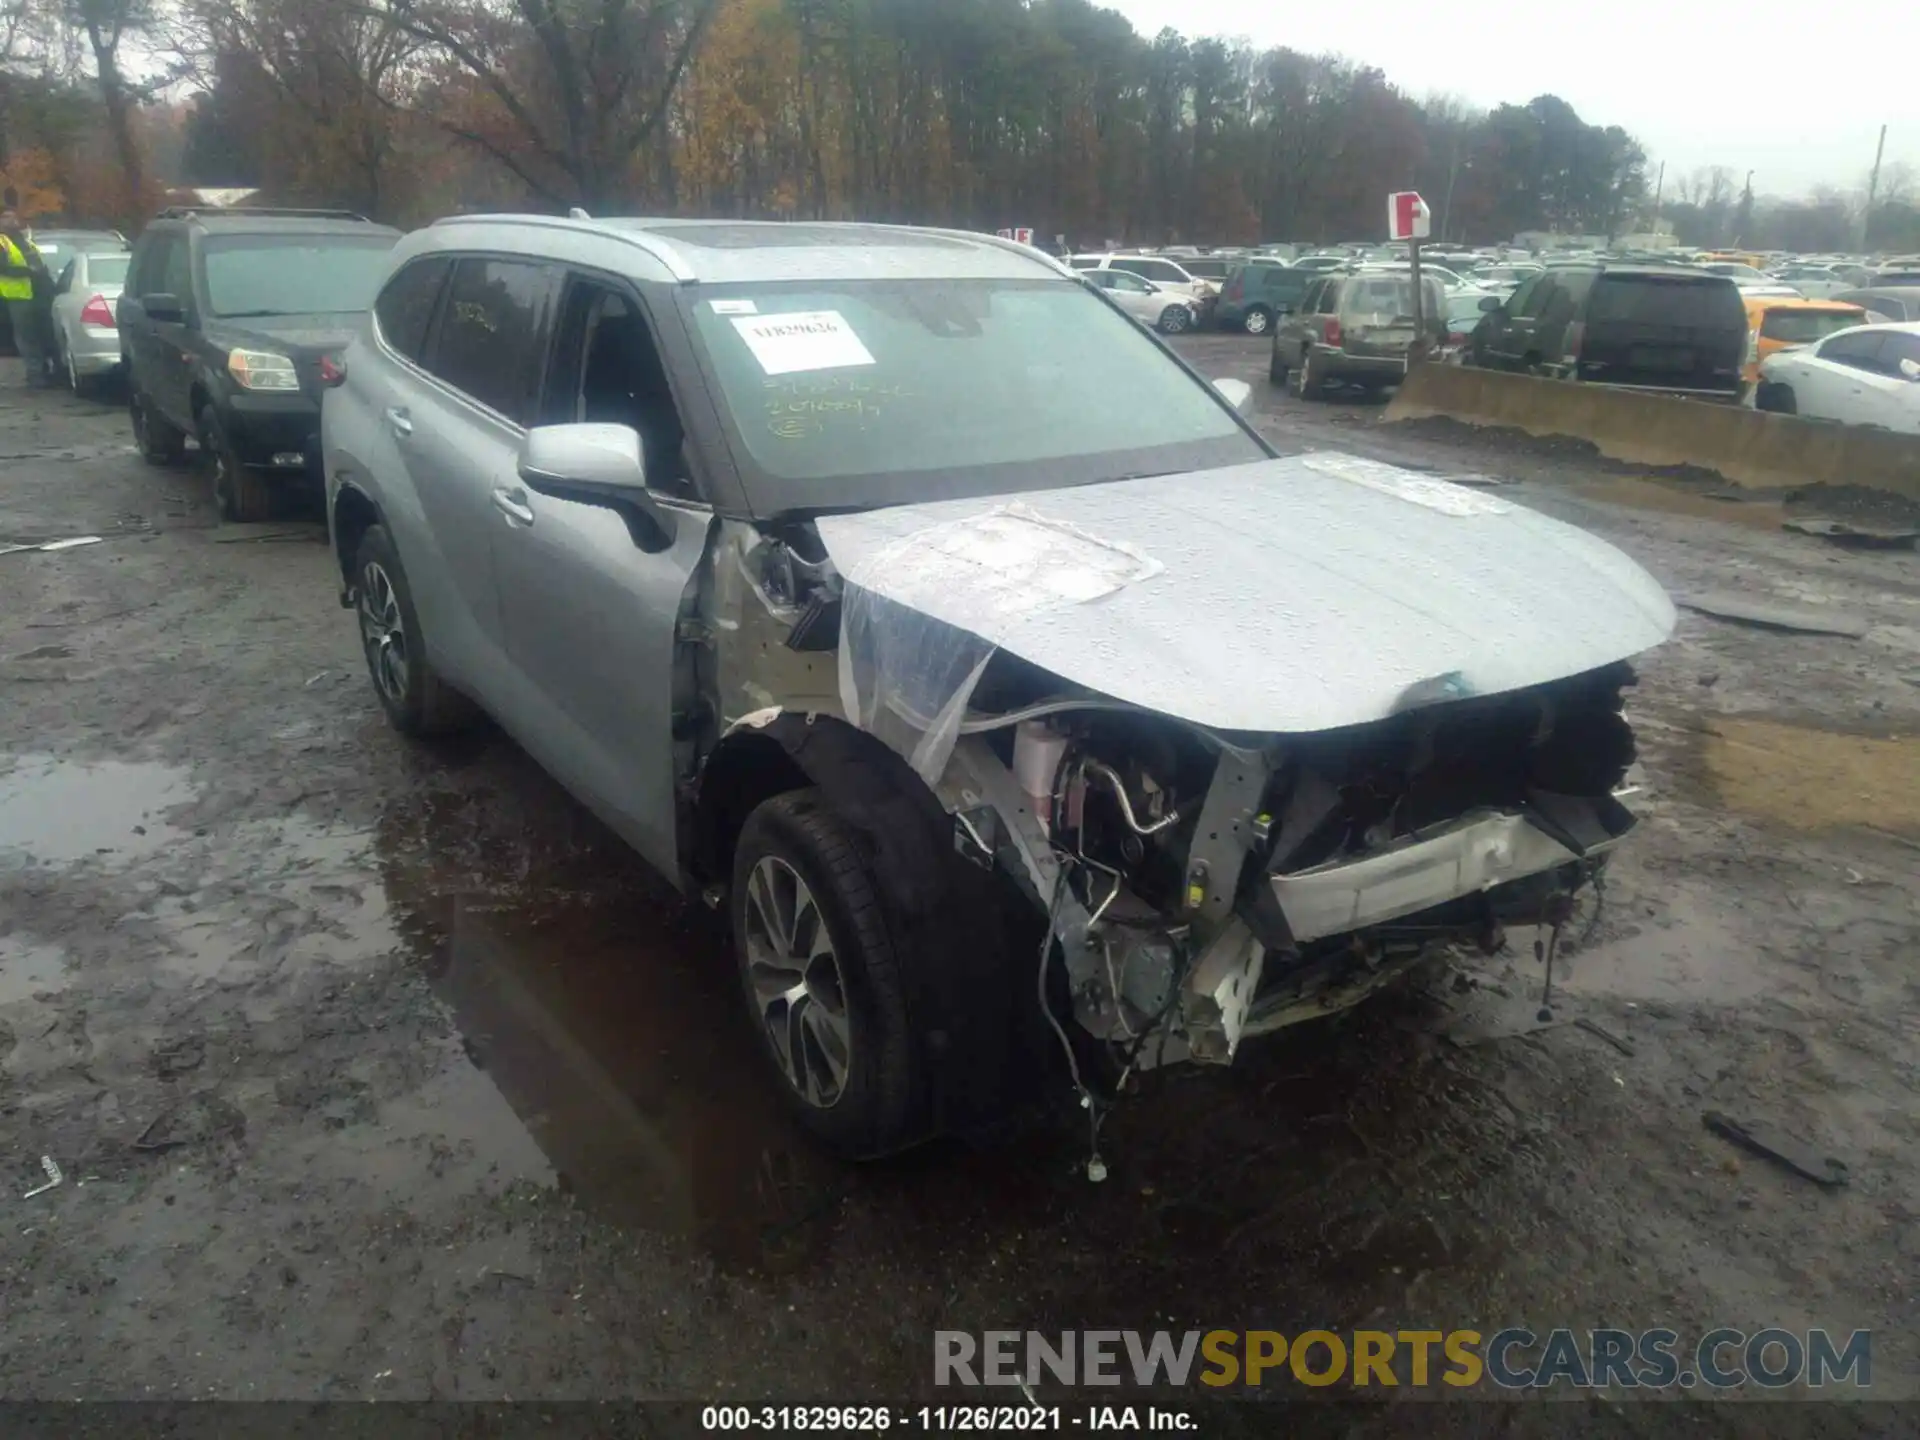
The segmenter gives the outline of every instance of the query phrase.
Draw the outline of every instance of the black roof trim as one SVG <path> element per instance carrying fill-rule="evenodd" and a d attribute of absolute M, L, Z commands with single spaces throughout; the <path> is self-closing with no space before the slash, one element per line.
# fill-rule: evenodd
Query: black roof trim
<path fill-rule="evenodd" d="M 167 206 L 156 215 L 155 219 L 212 219 L 229 217 L 240 219 L 272 219 L 276 218 L 336 220 L 372 224 L 369 218 L 359 213 L 340 209 L 258 207 L 185 206 Z"/>

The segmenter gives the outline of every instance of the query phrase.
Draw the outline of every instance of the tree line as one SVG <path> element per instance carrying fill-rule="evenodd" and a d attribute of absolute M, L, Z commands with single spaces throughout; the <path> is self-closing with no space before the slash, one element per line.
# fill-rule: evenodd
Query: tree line
<path fill-rule="evenodd" d="M 907 221 L 983 229 L 1022 226 L 1083 245 L 1378 238 L 1389 190 L 1420 188 L 1444 238 L 1481 243 L 1535 230 L 1612 236 L 1645 223 L 1648 211 L 1646 155 L 1621 126 L 1590 123 L 1552 94 L 1479 112 L 1447 97 L 1410 97 L 1379 70 L 1344 58 L 1164 32 L 1149 38 L 1089 0 L 0 0 L 0 167 L 75 219 L 139 220 L 171 185 L 258 187 L 271 202 L 346 206 L 405 225 L 461 209 L 585 207 L 591 211 Z"/>

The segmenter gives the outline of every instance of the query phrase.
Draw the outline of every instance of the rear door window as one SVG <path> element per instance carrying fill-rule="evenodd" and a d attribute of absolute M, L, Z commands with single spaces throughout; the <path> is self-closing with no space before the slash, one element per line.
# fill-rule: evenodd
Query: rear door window
<path fill-rule="evenodd" d="M 418 362 L 424 353 L 429 329 L 451 261 L 442 255 L 412 261 L 390 280 L 379 296 L 374 307 L 382 336 L 391 347 L 407 359 Z"/>
<path fill-rule="evenodd" d="M 1883 357 L 1884 331 L 1865 331 L 1839 336 L 1823 344 L 1818 353 L 1821 358 L 1855 369 L 1871 373 L 1888 373 L 1897 370 L 1897 366 L 1888 364 Z"/>
<path fill-rule="evenodd" d="M 1863 315 L 1853 312 L 1791 309 L 1773 309 L 1765 312 L 1759 332 L 1762 338 L 1788 344 L 1810 344 L 1848 328 L 1864 323 Z"/>
<path fill-rule="evenodd" d="M 456 264 L 431 348 L 428 368 L 442 380 L 517 424 L 527 424 L 535 408 L 554 278 L 550 268 L 526 261 L 465 258 Z"/>
<path fill-rule="evenodd" d="M 1911 379 L 1920 373 L 1920 336 L 1889 331 L 1883 335 L 1882 358 L 1889 372 Z M 1915 367 L 1915 374 L 1909 374 L 1904 367 L 1910 365 Z"/>

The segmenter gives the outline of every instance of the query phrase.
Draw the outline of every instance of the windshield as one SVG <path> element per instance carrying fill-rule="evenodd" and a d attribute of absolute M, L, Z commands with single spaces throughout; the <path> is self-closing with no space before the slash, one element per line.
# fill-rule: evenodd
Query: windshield
<path fill-rule="evenodd" d="M 684 300 L 723 404 L 756 513 L 874 507 L 967 495 L 995 494 L 1253 462 L 1267 455 L 1210 389 L 1185 372 L 1133 321 L 1078 284 L 1054 280 L 878 280 L 700 288 Z"/>
<path fill-rule="evenodd" d="M 367 236 L 287 236 L 249 235 L 210 240 L 205 251 L 205 272 L 210 314 L 230 318 L 321 313 L 351 313 L 368 309 L 386 269 L 388 253 L 399 236 L 380 234 Z"/>
<path fill-rule="evenodd" d="M 1822 339 L 1835 332 L 1865 323 L 1865 315 L 1859 311 L 1830 311 L 1795 309 L 1777 309 L 1766 312 L 1759 332 L 1762 338 L 1789 344 L 1806 344 Z"/>
<path fill-rule="evenodd" d="M 94 285 L 124 283 L 131 259 L 130 255 L 92 255 L 86 263 L 88 282 Z"/>

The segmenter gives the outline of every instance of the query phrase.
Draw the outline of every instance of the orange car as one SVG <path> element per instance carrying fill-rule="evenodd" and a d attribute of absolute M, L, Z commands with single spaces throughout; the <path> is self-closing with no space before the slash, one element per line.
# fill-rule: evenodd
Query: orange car
<path fill-rule="evenodd" d="M 1761 362 L 1774 353 L 1815 342 L 1839 330 L 1867 323 L 1867 312 L 1860 306 L 1835 301 L 1775 296 L 1753 296 L 1745 299 L 1750 337 L 1742 376 L 1750 391 L 1758 382 Z"/>

